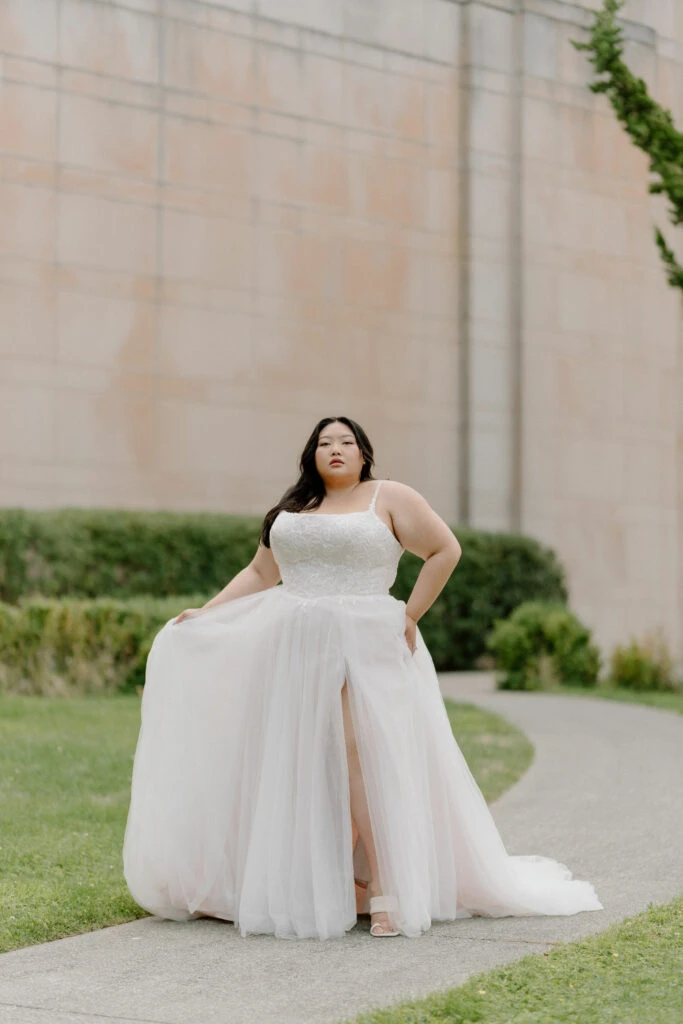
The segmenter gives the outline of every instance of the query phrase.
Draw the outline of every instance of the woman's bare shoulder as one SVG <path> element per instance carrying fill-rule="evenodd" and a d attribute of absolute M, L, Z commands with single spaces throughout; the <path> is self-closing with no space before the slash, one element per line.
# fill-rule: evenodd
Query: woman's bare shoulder
<path fill-rule="evenodd" d="M 395 500 L 403 504 L 417 504 L 426 503 L 426 499 L 414 488 L 409 485 L 399 481 L 390 479 L 382 480 L 382 489 L 385 493 L 385 497 L 390 500 Z"/>
<path fill-rule="evenodd" d="M 457 541 L 448 525 L 431 506 L 425 497 L 413 487 L 401 482 L 387 480 L 382 490 L 386 487 L 384 508 L 389 514 L 396 534 L 403 548 L 425 559 L 437 551 L 454 548 Z"/>

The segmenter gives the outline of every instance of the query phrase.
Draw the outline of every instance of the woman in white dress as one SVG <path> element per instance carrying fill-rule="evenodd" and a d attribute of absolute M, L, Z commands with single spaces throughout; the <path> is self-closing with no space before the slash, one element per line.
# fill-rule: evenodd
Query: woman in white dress
<path fill-rule="evenodd" d="M 158 631 L 148 657 L 123 854 L 125 879 L 135 900 L 153 914 L 177 920 L 209 916 L 231 921 L 241 934 L 268 933 L 284 938 L 339 938 L 356 925 L 358 912 L 371 912 L 371 935 L 420 936 L 434 921 L 478 916 L 564 915 L 603 908 L 590 882 L 574 880 L 567 866 L 543 856 L 509 856 L 483 797 L 452 734 L 433 663 L 416 624 L 438 596 L 460 558 L 461 547 L 449 527 L 414 489 L 398 482 L 372 480 L 373 449 L 362 427 L 344 416 L 319 421 L 301 454 L 299 480 L 265 516 L 258 549 L 251 563 L 200 609 L 187 609 Z M 403 549 L 425 560 L 406 605 L 389 594 Z"/>

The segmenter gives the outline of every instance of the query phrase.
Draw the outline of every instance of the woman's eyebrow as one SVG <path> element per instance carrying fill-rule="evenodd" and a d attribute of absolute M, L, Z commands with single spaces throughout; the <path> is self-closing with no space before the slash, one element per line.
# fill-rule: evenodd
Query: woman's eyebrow
<path fill-rule="evenodd" d="M 333 439 L 331 435 L 325 434 L 320 436 L 319 440 L 328 439 Z M 340 436 L 340 439 L 353 438 L 353 435 L 349 433 L 350 434 L 345 434 Z"/>

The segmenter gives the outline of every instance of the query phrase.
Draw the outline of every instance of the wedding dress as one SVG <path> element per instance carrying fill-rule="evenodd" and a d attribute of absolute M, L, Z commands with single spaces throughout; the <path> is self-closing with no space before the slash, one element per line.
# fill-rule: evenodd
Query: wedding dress
<path fill-rule="evenodd" d="M 271 529 L 271 545 L 283 584 L 221 604 L 176 624 L 172 618 L 158 631 L 149 654 L 123 850 L 124 874 L 133 898 L 154 915 L 181 921 L 205 914 L 232 921 L 241 934 L 270 933 L 282 938 L 339 938 L 358 921 L 354 879 L 369 877 L 362 841 L 353 850 L 348 771 L 340 692 L 345 680 L 378 861 L 381 890 L 390 901 L 389 922 L 406 936 L 417 937 L 435 921 L 474 916 L 566 915 L 603 908 L 590 882 L 574 880 L 567 866 L 543 856 L 509 856 L 488 808 L 453 736 L 430 655 L 418 629 L 414 655 L 404 639 L 406 603 L 389 595 L 403 548 L 374 507 L 381 480 L 366 511 L 336 514 L 280 512 Z"/>

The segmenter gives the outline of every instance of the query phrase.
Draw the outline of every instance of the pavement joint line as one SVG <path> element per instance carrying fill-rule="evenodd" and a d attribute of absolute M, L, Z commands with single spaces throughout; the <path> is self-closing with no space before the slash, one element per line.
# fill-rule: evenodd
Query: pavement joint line
<path fill-rule="evenodd" d="M 454 937 L 452 941 L 457 942 L 476 943 L 480 942 L 485 943 L 487 942 L 500 944 L 511 943 L 520 943 L 538 946 L 559 946 L 565 944 L 567 940 L 549 940 L 541 938 L 533 939 L 528 939 L 512 937 L 509 938 L 476 936 L 469 935 L 465 937 Z"/>
<path fill-rule="evenodd" d="M 471 942 L 482 942 L 507 943 L 520 943 L 532 945 L 553 946 L 563 945 L 564 942 L 557 940 L 531 939 L 516 938 L 478 937 L 468 937 L 466 941 Z"/>
<path fill-rule="evenodd" d="M 118 1021 L 127 1024 L 173 1024 L 173 1022 L 156 1018 L 141 1018 L 126 1016 L 112 1015 L 90 1011 L 83 1011 L 60 1007 L 61 1008 L 39 1006 L 28 1004 L 0 1001 L 0 1007 L 15 1009 L 28 1009 L 54 1015 L 55 1013 L 94 1018 L 110 1021 Z"/>

